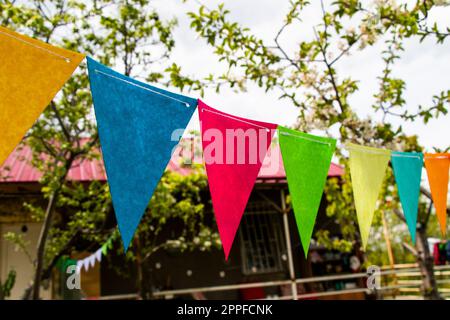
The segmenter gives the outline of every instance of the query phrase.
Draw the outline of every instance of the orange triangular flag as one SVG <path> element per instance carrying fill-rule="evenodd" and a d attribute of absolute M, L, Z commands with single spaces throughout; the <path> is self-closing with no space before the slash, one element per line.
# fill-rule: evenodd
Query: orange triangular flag
<path fill-rule="evenodd" d="M 21 35 L 0 26 L 0 128 L 1 132 L 0 141 L 0 166 L 15 147 L 68 79 L 85 56 L 82 54 L 55 47 L 41 41 Z"/>
<path fill-rule="evenodd" d="M 449 176 L 450 160 L 450 153 L 437 153 L 435 154 L 425 154 L 425 165 L 427 173 L 433 201 L 440 226 L 442 235 L 446 236 L 447 199 L 448 191 Z"/>

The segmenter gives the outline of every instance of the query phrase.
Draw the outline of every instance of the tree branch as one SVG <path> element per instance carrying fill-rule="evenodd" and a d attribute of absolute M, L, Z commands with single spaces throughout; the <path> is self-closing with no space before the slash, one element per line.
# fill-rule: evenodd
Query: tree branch
<path fill-rule="evenodd" d="M 55 114 L 55 118 L 56 117 L 58 122 L 60 125 L 63 132 L 66 137 L 66 138 L 70 143 L 72 140 L 72 138 L 70 134 L 68 129 L 67 129 L 59 112 L 54 101 L 51 101 L 50 105 Z"/>
<path fill-rule="evenodd" d="M 412 247 L 412 246 L 405 242 L 402 242 L 402 246 L 406 249 L 413 255 L 414 255 L 416 259 L 421 259 L 420 255 L 419 254 L 416 249 Z"/>
<path fill-rule="evenodd" d="M 336 100 L 340 108 L 342 114 L 344 113 L 346 109 L 341 101 L 340 93 L 338 88 L 336 82 L 335 78 L 333 74 L 334 72 L 326 56 L 326 50 L 322 45 L 321 41 L 315 29 L 316 28 L 313 28 L 319 48 L 323 57 L 324 63 L 325 64 L 328 71 L 329 78 L 336 96 Z"/>

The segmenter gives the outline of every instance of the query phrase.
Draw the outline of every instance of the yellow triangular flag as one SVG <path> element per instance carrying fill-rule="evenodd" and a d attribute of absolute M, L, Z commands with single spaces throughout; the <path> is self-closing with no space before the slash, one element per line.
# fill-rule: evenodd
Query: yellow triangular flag
<path fill-rule="evenodd" d="M 68 79 L 85 56 L 82 54 L 55 47 L 40 41 L 19 34 L 0 26 L 0 128 L 1 132 L 0 139 L 0 164 L 2 164 L 15 147 Z"/>
<path fill-rule="evenodd" d="M 390 151 L 386 150 L 362 146 L 354 144 L 348 144 L 347 147 L 350 153 L 349 159 L 350 171 L 352 182 L 355 206 L 362 240 L 363 249 L 365 251 L 376 205 L 376 204 L 390 158 Z"/>

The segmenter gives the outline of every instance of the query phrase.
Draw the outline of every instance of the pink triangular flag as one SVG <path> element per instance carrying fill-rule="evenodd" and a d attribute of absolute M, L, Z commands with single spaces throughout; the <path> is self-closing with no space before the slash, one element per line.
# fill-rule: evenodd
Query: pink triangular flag
<path fill-rule="evenodd" d="M 226 259 L 228 259 L 230 250 L 250 195 L 270 144 L 277 125 L 233 116 L 214 109 L 199 100 L 198 109 L 201 126 L 203 152 L 213 206 L 217 224 Z"/>

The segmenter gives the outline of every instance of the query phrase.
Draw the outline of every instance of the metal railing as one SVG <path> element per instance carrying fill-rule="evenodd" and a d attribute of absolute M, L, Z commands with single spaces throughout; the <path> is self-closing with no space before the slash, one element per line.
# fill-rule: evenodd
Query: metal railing
<path fill-rule="evenodd" d="M 420 270 L 417 268 L 408 268 L 410 269 L 405 269 L 400 272 L 395 274 L 395 278 L 389 279 L 386 283 L 387 285 L 383 286 L 385 292 L 382 293 L 382 298 L 389 299 L 421 299 L 423 298 L 421 290 L 422 282 L 422 276 Z M 440 266 L 434 266 L 434 272 L 440 295 L 444 298 L 450 298 L 450 265 L 442 265 Z"/>
<path fill-rule="evenodd" d="M 297 299 L 314 299 L 326 297 L 361 293 L 370 294 L 377 294 L 378 298 L 384 299 L 388 298 L 413 299 L 421 299 L 421 294 L 420 287 L 422 283 L 420 269 L 414 264 L 406 264 L 402 265 L 395 265 L 394 268 L 386 267 L 382 267 L 379 275 L 381 279 L 382 286 L 375 291 L 366 287 L 351 288 L 339 290 L 312 292 L 298 294 L 289 294 L 276 297 L 276 299 L 284 300 Z M 250 283 L 180 289 L 159 291 L 152 293 L 155 298 L 171 299 L 177 296 L 188 295 L 202 294 L 214 292 L 221 292 L 253 288 L 289 286 L 297 288 L 297 284 L 321 284 L 332 281 L 355 280 L 365 280 L 369 275 L 364 272 L 359 273 L 332 275 L 294 279 L 294 281 L 290 280 L 270 281 Z M 450 265 L 444 265 L 442 266 L 434 266 L 435 274 L 441 295 L 445 298 L 450 298 Z M 128 295 L 106 296 L 96 298 L 104 300 L 127 299 L 137 299 L 139 295 L 133 294 Z M 392 279 L 388 278 L 392 275 Z"/>
<path fill-rule="evenodd" d="M 417 292 L 420 293 L 419 289 L 422 282 L 419 280 L 413 283 L 406 283 L 402 279 L 410 277 L 421 277 L 419 268 L 415 265 L 396 265 L 393 269 L 385 267 L 381 268 L 380 277 L 395 276 L 397 283 L 390 283 L 376 290 L 387 293 L 382 293 L 382 297 L 389 296 L 389 291 L 396 291 L 400 292 L 405 288 L 416 288 Z M 260 287 L 268 287 L 289 285 L 293 282 L 290 280 L 283 280 L 281 281 L 272 281 L 231 285 L 213 286 L 207 287 L 160 291 L 154 293 L 154 296 L 169 299 L 181 295 L 197 293 L 217 292 Z M 315 284 L 332 281 L 338 281 L 355 279 L 365 279 L 369 274 L 362 272 L 353 274 L 333 275 L 295 279 L 295 284 Z M 340 295 L 356 293 L 364 293 L 369 294 L 375 292 L 367 288 L 355 288 L 320 292 L 316 292 L 297 294 L 296 299 L 305 299 L 318 298 L 328 296 Z M 448 279 L 438 279 L 437 282 L 440 286 L 450 283 L 450 265 L 435 266 L 435 273 L 436 277 L 447 275 Z M 277 298 L 280 299 L 292 299 L 296 296 L 284 295 Z M 440 292 L 445 293 L 447 288 L 440 288 Z M 399 293 L 395 296 L 402 297 Z"/>

